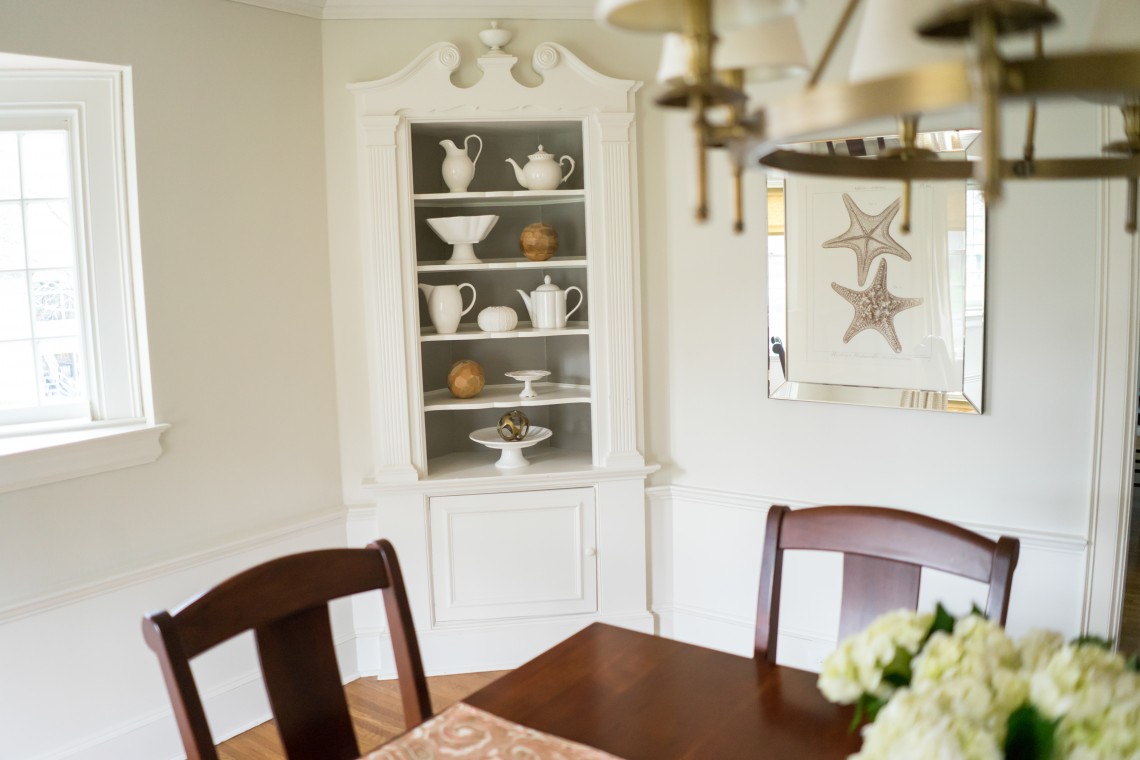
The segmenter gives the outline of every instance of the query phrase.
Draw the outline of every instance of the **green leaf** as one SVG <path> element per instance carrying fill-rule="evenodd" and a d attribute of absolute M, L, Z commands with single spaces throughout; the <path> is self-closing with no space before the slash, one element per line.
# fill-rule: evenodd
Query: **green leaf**
<path fill-rule="evenodd" d="M 970 614 L 976 616 L 989 620 L 986 614 L 984 610 L 979 607 L 973 602 Z"/>
<path fill-rule="evenodd" d="M 1096 646 L 1106 650 L 1111 650 L 1113 644 L 1113 640 L 1093 635 L 1085 635 L 1076 638 L 1071 641 L 1072 646 Z"/>
<path fill-rule="evenodd" d="M 931 625 L 924 637 L 919 647 L 919 652 L 923 649 L 930 638 L 938 631 L 943 631 L 949 634 L 953 632 L 955 622 L 955 618 L 945 609 L 941 603 L 937 603 L 934 615 Z"/>
<path fill-rule="evenodd" d="M 1140 653 L 1134 653 L 1126 662 L 1126 667 L 1130 670 L 1136 672 L 1140 672 Z"/>
<path fill-rule="evenodd" d="M 1008 719 L 1004 755 L 1007 760 L 1052 760 L 1055 755 L 1055 730 L 1059 721 L 1050 721 L 1031 704 L 1026 703 L 1013 712 Z"/>
<path fill-rule="evenodd" d="M 912 677 L 911 663 L 912 655 L 901 646 L 896 648 L 894 659 L 883 668 L 882 679 L 889 684 L 896 687 L 908 686 Z"/>
<path fill-rule="evenodd" d="M 865 692 L 856 703 L 854 716 L 848 729 L 849 733 L 855 733 L 863 723 L 865 717 L 867 724 L 874 721 L 880 709 L 886 704 L 886 700 L 880 698 L 874 695 Z"/>

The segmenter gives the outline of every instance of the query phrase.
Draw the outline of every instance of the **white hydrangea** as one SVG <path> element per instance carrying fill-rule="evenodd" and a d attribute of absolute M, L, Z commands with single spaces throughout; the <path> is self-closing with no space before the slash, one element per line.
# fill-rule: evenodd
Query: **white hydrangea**
<path fill-rule="evenodd" d="M 934 616 L 901 611 L 882 616 L 863 632 L 844 641 L 825 662 L 818 686 L 832 702 L 853 703 L 865 692 L 889 700 L 874 722 L 863 728 L 863 748 L 851 760 L 908 760 L 925 757 L 934 760 L 1001 760 L 1010 714 L 1029 703 L 1048 720 L 1056 720 L 1056 760 L 1140 760 L 1140 673 L 1128 669 L 1122 657 L 1094 644 L 1068 645 L 1056 632 L 1032 631 L 1016 645 L 1000 626 L 979 616 L 969 615 L 957 621 L 952 633 L 936 632 L 917 653 Z M 912 654 L 910 686 L 898 689 L 882 681 L 882 669 L 894 660 L 899 647 Z"/>
<path fill-rule="evenodd" d="M 830 701 L 841 704 L 853 704 L 865 693 L 886 699 L 895 691 L 895 687 L 883 681 L 883 669 L 891 663 L 900 647 L 911 655 L 916 653 L 933 621 L 933 615 L 909 610 L 898 610 L 881 615 L 867 629 L 846 639 L 825 659 L 818 682 L 819 689 Z"/>
<path fill-rule="evenodd" d="M 940 631 L 933 635 L 913 663 L 913 684 L 916 688 L 925 683 L 935 683 L 963 676 L 984 679 L 988 679 L 997 671 L 1003 669 L 1018 669 L 1020 661 L 1016 647 L 1002 627 L 978 615 L 968 615 L 957 621 L 952 634 Z"/>
<path fill-rule="evenodd" d="M 1043 668 L 1049 661 L 1065 644 L 1064 638 L 1059 632 L 1040 629 L 1035 629 L 1030 631 L 1019 640 L 1017 644 L 1018 653 L 1020 657 L 1022 670 L 1028 672 L 1032 672 Z"/>
<path fill-rule="evenodd" d="M 1140 758 L 1140 674 L 1127 670 L 1123 658 L 1095 645 L 1066 645 L 1059 649 L 1045 665 L 1031 675 L 1031 700 L 1046 717 L 1060 720 L 1056 734 L 1059 757 L 1078 759 Z"/>
<path fill-rule="evenodd" d="M 964 695 L 978 688 L 978 684 L 966 685 L 960 679 L 933 686 L 921 693 L 908 689 L 901 689 L 880 712 L 875 722 L 863 727 L 863 747 L 851 760 L 995 760 L 1002 759 L 1001 740 L 981 722 L 973 720 L 970 714 L 976 705 L 970 695 L 966 697 L 971 706 L 964 711 L 957 710 Z"/>

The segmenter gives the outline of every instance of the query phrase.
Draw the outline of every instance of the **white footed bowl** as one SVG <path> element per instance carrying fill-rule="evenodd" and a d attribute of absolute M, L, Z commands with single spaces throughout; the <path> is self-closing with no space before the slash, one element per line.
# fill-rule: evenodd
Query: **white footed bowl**
<path fill-rule="evenodd" d="M 426 220 L 435 233 L 445 242 L 453 245 L 453 252 L 447 263 L 476 263 L 480 261 L 473 252 L 473 244 L 483 242 L 500 217 L 496 215 L 482 215 L 478 216 L 461 216 L 430 218 Z"/>

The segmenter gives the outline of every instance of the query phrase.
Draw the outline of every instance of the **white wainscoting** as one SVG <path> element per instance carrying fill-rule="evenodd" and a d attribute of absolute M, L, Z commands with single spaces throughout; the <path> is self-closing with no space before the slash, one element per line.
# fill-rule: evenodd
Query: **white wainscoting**
<path fill-rule="evenodd" d="M 767 511 L 772 504 L 786 504 L 792 507 L 818 506 L 787 499 L 678 485 L 649 488 L 650 513 L 651 607 L 662 635 L 751 657 L 754 635 L 760 564 Z M 1007 526 L 959 523 L 964 527 L 992 538 L 1008 534 L 1021 540 L 1020 560 L 1015 575 L 1007 627 L 1015 637 L 1034 627 L 1054 628 L 1070 636 L 1079 633 L 1084 590 L 1085 537 L 1016 529 Z M 816 671 L 823 657 L 835 647 L 842 573 L 840 557 L 826 553 L 800 552 L 787 554 L 781 619 L 780 662 Z M 952 611 L 963 612 L 985 591 L 982 585 L 926 570 L 920 595 L 920 607 L 929 607 L 942 600 Z"/>
<path fill-rule="evenodd" d="M 305 521 L 67 592 L 31 600 L 0 610 L 0 758 L 27 760 L 125 760 L 160 760 L 184 756 L 156 658 L 144 643 L 140 621 L 145 613 L 172 607 L 235 573 L 266 560 L 294 552 L 345 545 L 345 511 L 339 510 Z M 195 661 L 195 671 L 215 736 L 220 741 L 270 718 L 251 636 L 218 647 Z M 350 607 L 346 602 L 333 607 L 333 624 L 342 676 L 348 681 L 358 676 Z"/>

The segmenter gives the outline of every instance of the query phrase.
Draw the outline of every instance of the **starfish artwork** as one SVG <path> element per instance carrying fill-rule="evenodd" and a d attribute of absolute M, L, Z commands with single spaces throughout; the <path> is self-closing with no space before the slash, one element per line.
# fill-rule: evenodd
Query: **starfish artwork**
<path fill-rule="evenodd" d="M 901 352 L 902 347 L 895 330 L 893 321 L 898 312 L 918 306 L 923 303 L 923 298 L 899 298 L 889 292 L 887 286 L 887 261 L 882 261 L 869 287 L 862 291 L 853 290 L 832 282 L 831 287 L 854 307 L 854 316 L 851 323 L 843 337 L 843 342 L 848 343 L 856 334 L 868 329 L 876 330 L 882 335 L 895 353 Z"/>
<path fill-rule="evenodd" d="M 860 209 L 848 193 L 843 193 L 842 198 L 850 218 L 850 225 L 847 231 L 823 243 L 823 248 L 850 248 L 857 255 L 858 277 L 858 285 L 862 286 L 866 281 L 873 260 L 879 253 L 891 253 L 907 261 L 911 260 L 911 254 L 892 238 L 889 229 L 891 223 L 899 210 L 901 199 L 897 199 L 879 214 L 873 216 Z"/>

